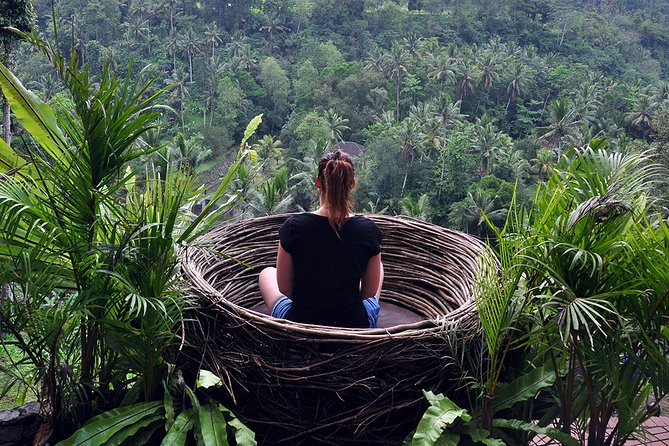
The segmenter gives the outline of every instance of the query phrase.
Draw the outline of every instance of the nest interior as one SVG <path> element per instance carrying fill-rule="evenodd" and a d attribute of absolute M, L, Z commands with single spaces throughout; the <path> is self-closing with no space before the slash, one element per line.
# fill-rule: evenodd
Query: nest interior
<path fill-rule="evenodd" d="M 186 290 L 199 301 L 199 307 L 186 328 L 187 347 L 180 356 L 185 364 L 211 370 L 225 382 L 214 396 L 230 406 L 256 433 L 260 444 L 398 444 L 415 425 L 426 406 L 421 389 L 452 391 L 456 384 L 452 362 L 453 348 L 442 332 L 446 323 L 464 338 L 478 332 L 478 321 L 473 300 L 473 293 L 481 259 L 489 255 L 485 246 L 470 236 L 416 220 L 385 216 L 368 216 L 383 230 L 382 255 L 385 272 L 381 303 L 405 313 L 398 326 L 390 323 L 378 329 L 350 329 L 303 324 L 272 318 L 263 313 L 256 279 L 262 268 L 275 265 L 278 239 L 278 229 L 289 214 L 240 221 L 219 227 L 206 235 L 198 245 L 185 249 L 181 256 Z"/>

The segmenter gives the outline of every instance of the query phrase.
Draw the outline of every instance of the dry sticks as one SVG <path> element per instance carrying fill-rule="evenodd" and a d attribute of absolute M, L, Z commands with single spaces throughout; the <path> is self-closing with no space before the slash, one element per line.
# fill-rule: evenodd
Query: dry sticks
<path fill-rule="evenodd" d="M 275 319 L 248 309 L 262 300 L 256 283 L 259 270 L 275 263 L 279 226 L 289 216 L 279 215 L 236 222 L 223 226 L 207 234 L 198 246 L 185 248 L 181 257 L 186 289 L 201 305 L 187 329 L 186 365 L 198 365 L 219 375 L 225 383 L 225 391 L 218 396 L 225 401 L 235 403 L 236 412 L 269 444 L 391 444 L 404 436 L 423 410 L 421 388 L 447 390 L 456 386 L 447 360 L 452 354 L 442 332 L 444 321 L 456 324 L 463 339 L 478 333 L 478 322 L 473 297 L 481 257 L 489 255 L 485 245 L 470 236 L 416 220 L 385 216 L 370 216 L 384 233 L 382 248 L 385 273 L 383 299 L 425 317 L 421 322 L 380 329 L 354 329 L 318 326 Z"/>

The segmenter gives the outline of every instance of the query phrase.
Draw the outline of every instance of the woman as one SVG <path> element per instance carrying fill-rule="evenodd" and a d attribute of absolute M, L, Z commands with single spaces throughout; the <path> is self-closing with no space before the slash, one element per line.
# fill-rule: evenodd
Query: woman
<path fill-rule="evenodd" d="M 350 156 L 339 150 L 323 155 L 318 165 L 318 175 L 315 181 L 320 200 L 320 207 L 315 212 L 292 215 L 279 230 L 280 241 L 278 249 L 276 268 L 270 267 L 263 270 L 259 278 L 259 286 L 264 301 L 273 316 L 298 322 L 342 327 L 375 328 L 379 311 L 378 301 L 383 280 L 383 267 L 381 261 L 380 247 L 382 234 L 377 225 L 365 217 L 351 214 L 352 203 L 351 192 L 355 185 L 354 168 Z"/>

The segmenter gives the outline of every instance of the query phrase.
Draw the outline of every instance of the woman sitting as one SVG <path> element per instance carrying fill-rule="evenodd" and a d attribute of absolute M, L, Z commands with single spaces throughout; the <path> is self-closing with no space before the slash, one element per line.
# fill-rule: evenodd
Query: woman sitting
<path fill-rule="evenodd" d="M 351 158 L 339 149 L 323 156 L 318 164 L 318 175 L 315 181 L 320 200 L 320 206 L 317 210 L 293 215 L 279 229 L 279 242 L 276 267 L 265 268 L 260 274 L 259 285 L 263 299 L 272 316 L 303 323 L 356 328 L 376 328 L 379 311 L 379 299 L 383 278 L 383 268 L 380 251 L 382 233 L 375 223 L 363 216 L 351 214 L 352 203 L 351 192 L 355 185 L 354 170 Z"/>

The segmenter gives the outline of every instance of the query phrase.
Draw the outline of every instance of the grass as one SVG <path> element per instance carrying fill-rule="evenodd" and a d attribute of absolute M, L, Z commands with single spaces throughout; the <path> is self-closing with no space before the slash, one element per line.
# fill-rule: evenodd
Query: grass
<path fill-rule="evenodd" d="M 7 410 L 32 401 L 37 399 L 36 394 L 21 383 L 21 379 L 17 380 L 15 375 L 25 378 L 29 376 L 33 370 L 29 365 L 25 364 L 18 365 L 18 374 L 14 365 L 21 360 L 23 356 L 19 348 L 11 344 L 12 339 L 8 337 L 3 339 L 0 345 L 0 410 Z"/>

